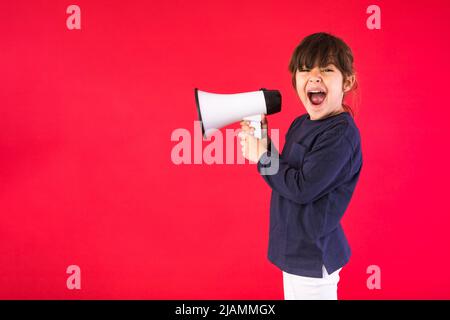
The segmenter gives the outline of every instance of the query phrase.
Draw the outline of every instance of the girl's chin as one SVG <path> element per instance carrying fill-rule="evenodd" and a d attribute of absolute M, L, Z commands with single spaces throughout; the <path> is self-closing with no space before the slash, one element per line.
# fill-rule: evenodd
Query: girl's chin
<path fill-rule="evenodd" d="M 318 113 L 324 110 L 325 108 L 324 109 L 325 105 L 325 104 L 324 102 L 318 105 L 315 105 L 311 103 L 309 103 L 309 108 L 312 112 L 317 113 Z"/>

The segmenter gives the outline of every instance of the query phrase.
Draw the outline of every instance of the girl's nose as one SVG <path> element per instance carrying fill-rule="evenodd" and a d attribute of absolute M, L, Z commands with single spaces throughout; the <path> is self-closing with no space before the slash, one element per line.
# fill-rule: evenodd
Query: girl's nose
<path fill-rule="evenodd" d="M 314 68 L 313 70 L 312 68 L 310 75 L 311 75 L 309 79 L 309 82 L 319 82 L 321 81 L 320 72 L 318 68 Z"/>
<path fill-rule="evenodd" d="M 313 83 L 316 82 L 321 82 L 321 78 L 317 76 L 311 76 L 311 79 L 310 77 L 309 82 Z"/>

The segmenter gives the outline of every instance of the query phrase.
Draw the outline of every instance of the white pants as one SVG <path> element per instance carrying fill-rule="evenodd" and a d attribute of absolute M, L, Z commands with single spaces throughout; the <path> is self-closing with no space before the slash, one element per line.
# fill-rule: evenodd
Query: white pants
<path fill-rule="evenodd" d="M 305 277 L 291 274 L 283 271 L 283 283 L 285 300 L 337 300 L 337 285 L 340 279 L 339 274 L 342 268 L 337 270 L 329 276 L 324 266 L 322 268 L 323 274 L 323 278 L 319 278 Z"/>

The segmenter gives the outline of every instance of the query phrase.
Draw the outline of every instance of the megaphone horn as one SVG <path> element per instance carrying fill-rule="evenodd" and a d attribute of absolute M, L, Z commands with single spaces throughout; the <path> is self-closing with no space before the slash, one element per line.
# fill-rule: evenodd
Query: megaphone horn
<path fill-rule="evenodd" d="M 262 114 L 270 115 L 281 111 L 281 93 L 277 90 L 269 90 L 262 88 L 258 91 L 230 94 L 219 94 L 202 91 L 195 87 L 195 97 L 199 121 L 201 121 L 203 138 L 207 138 L 215 131 L 211 129 L 219 129 L 232 123 L 242 120 L 247 120 L 254 121 L 256 117 Z M 258 136 L 258 131 L 260 134 L 260 127 L 255 130 L 255 136 Z"/>

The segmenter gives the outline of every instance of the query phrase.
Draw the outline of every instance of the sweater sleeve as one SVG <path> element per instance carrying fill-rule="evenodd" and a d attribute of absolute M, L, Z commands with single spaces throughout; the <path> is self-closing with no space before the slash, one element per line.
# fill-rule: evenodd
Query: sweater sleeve
<path fill-rule="evenodd" d="M 351 159 L 352 151 L 352 147 L 345 134 L 348 123 L 340 123 L 319 136 L 310 151 L 306 152 L 305 148 L 299 144 L 294 144 L 291 152 L 296 153 L 290 155 L 303 160 L 300 166 L 295 167 L 290 165 L 286 159 L 278 155 L 273 155 L 273 150 L 263 154 L 257 164 L 258 171 L 271 188 L 281 194 L 282 196 L 300 204 L 305 204 L 315 201 L 335 188 L 341 183 L 342 178 L 345 174 L 344 169 Z M 269 157 L 273 161 L 278 159 L 278 171 L 274 174 L 265 174 Z"/>

